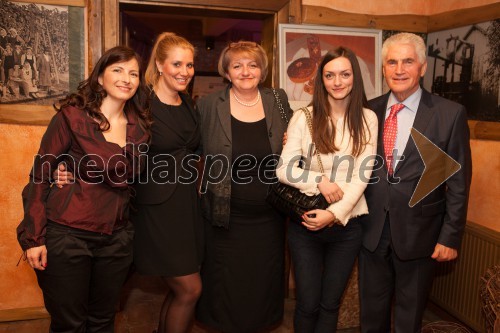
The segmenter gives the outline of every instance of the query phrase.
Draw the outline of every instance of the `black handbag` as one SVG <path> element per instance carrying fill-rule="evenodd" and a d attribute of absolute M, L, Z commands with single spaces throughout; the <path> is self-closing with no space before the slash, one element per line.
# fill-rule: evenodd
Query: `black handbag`
<path fill-rule="evenodd" d="M 278 182 L 270 185 L 266 201 L 270 204 L 277 210 L 283 214 L 287 215 L 292 221 L 299 222 L 303 221 L 302 215 L 306 212 L 315 209 L 325 209 L 330 205 L 328 203 L 322 194 L 311 196 L 304 194 L 294 187 Z"/>
<path fill-rule="evenodd" d="M 330 205 L 328 203 L 322 194 L 311 196 L 305 194 L 295 187 L 278 182 L 277 182 L 270 185 L 266 199 L 267 202 L 277 210 L 283 214 L 287 215 L 292 221 L 299 222 L 303 221 L 302 215 L 306 212 L 315 209 L 325 209 Z M 312 121 L 310 111 L 306 108 L 302 108 L 303 112 L 305 113 L 309 129 L 312 137 Z M 282 116 L 286 122 L 288 122 L 279 97 L 275 90 L 273 90 L 279 108 Z M 321 173 L 324 173 L 322 162 L 318 150 L 316 154 Z"/>

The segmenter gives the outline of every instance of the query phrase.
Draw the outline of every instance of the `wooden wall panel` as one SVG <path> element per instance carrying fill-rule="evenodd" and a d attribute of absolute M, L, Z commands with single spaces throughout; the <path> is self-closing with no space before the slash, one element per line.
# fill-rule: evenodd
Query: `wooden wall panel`
<path fill-rule="evenodd" d="M 362 2 L 350 0 L 301 0 L 303 5 L 326 7 L 344 12 L 365 14 L 378 15 L 391 15 L 412 14 L 428 16 L 440 13 L 453 11 L 459 9 L 471 9 L 499 2 L 496 0 L 408 0 L 391 0 L 387 1 L 373 0 L 366 0 Z"/>
<path fill-rule="evenodd" d="M 324 7 L 311 6 L 302 6 L 302 23 L 314 24 L 331 25 L 345 27 L 367 28 L 389 30 L 401 30 L 415 32 L 427 32 L 428 19 L 426 16 L 416 15 L 376 15 L 352 13 L 332 9 Z"/>
<path fill-rule="evenodd" d="M 500 2 L 469 9 L 461 9 L 443 13 L 432 15 L 429 18 L 427 32 L 439 31 L 468 25 L 476 23 L 484 22 L 500 18 Z"/>
<path fill-rule="evenodd" d="M 277 17 L 277 23 L 275 27 L 274 42 L 273 53 L 274 51 L 274 58 L 272 63 L 270 61 L 270 67 L 272 65 L 272 87 L 279 87 L 279 58 L 280 56 L 278 42 L 278 24 L 285 23 L 291 23 L 290 21 L 291 17 L 293 2 L 299 2 L 299 9 L 300 7 L 300 0 L 292 0 L 289 5 L 285 6 L 278 12 Z"/>
<path fill-rule="evenodd" d="M 273 85 L 273 79 L 274 73 L 273 73 L 275 57 L 275 40 L 274 36 L 276 35 L 275 29 L 277 20 L 276 14 L 265 19 L 263 23 L 262 32 L 262 37 L 261 44 L 266 52 L 268 60 L 268 73 L 266 79 L 262 84 L 269 87 Z"/>
<path fill-rule="evenodd" d="M 104 50 L 107 50 L 119 44 L 119 15 L 118 0 L 104 0 L 103 3 L 103 17 L 102 21 L 104 37 Z"/>
<path fill-rule="evenodd" d="M 28 0 L 14 0 L 12 1 L 19 2 L 34 3 L 39 2 L 43 4 L 61 6 L 69 6 L 84 7 L 85 5 L 85 0 L 42 0 L 38 1 Z"/>
<path fill-rule="evenodd" d="M 101 0 L 88 0 L 87 14 L 88 26 L 88 72 L 90 73 L 94 65 L 95 65 L 102 54 L 103 45 L 102 26 L 101 18 L 102 12 Z"/>
<path fill-rule="evenodd" d="M 305 5 L 302 6 L 302 23 L 364 28 L 370 28 L 388 30 L 396 30 L 414 32 L 430 32 L 444 30 L 475 23 L 483 22 L 499 18 L 500 16 L 500 2 L 498 2 L 471 8 L 464 8 L 456 10 L 432 15 L 408 14 L 401 14 L 379 15 L 342 11 L 323 6 Z"/>
<path fill-rule="evenodd" d="M 198 5 L 202 5 L 218 7 L 226 7 L 235 9 L 237 8 L 258 10 L 265 11 L 270 11 L 277 12 L 284 6 L 288 3 L 288 0 L 254 0 L 250 1 L 246 0 L 176 0 L 175 3 L 181 4 Z M 157 0 L 156 3 L 171 3 L 174 1 L 166 0 Z M 131 2 L 138 2 L 136 1 L 128 1 Z"/>
<path fill-rule="evenodd" d="M 302 6 L 301 4 L 302 0 L 290 0 L 289 5 L 289 19 L 287 23 L 300 24 L 302 21 Z"/>

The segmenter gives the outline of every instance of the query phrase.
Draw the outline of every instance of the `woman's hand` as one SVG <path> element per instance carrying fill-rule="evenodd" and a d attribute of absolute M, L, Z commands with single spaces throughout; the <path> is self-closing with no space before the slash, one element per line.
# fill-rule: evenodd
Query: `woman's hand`
<path fill-rule="evenodd" d="M 283 147 L 287 142 L 287 132 L 285 131 L 283 135 L 282 142 Z"/>
<path fill-rule="evenodd" d="M 316 209 L 307 212 L 302 216 L 303 220 L 302 224 L 309 230 L 313 231 L 317 231 L 334 224 L 336 219 L 335 215 L 331 212 L 327 210 Z"/>
<path fill-rule="evenodd" d="M 43 246 L 35 247 L 31 248 L 26 251 L 26 254 L 27 260 L 31 267 L 35 269 L 41 270 L 45 270 L 45 267 L 47 267 L 47 250 L 45 245 L 41 245 Z"/>
<path fill-rule="evenodd" d="M 329 204 L 336 202 L 342 199 L 344 194 L 344 193 L 336 183 L 330 181 L 327 177 L 323 175 L 321 181 L 317 186 L 320 192 L 325 198 Z"/>
<path fill-rule="evenodd" d="M 67 171 L 66 170 L 66 166 L 64 163 L 60 163 L 57 168 L 53 173 L 54 184 L 59 188 L 63 188 L 63 185 L 70 184 L 74 182 L 74 178 L 72 173 Z"/>

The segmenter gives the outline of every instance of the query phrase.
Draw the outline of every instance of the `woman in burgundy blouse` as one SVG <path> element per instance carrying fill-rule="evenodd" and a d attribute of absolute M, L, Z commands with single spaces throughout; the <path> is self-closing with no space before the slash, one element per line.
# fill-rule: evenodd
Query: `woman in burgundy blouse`
<path fill-rule="evenodd" d="M 59 106 L 44 135 L 30 175 L 29 183 L 23 190 L 24 218 L 17 229 L 19 243 L 26 254 L 28 263 L 34 268 L 43 294 L 46 307 L 51 316 L 51 332 L 113 332 L 115 309 L 120 290 L 132 261 L 132 249 L 133 227 L 129 221 L 130 184 L 141 169 L 140 145 L 149 142 L 151 119 L 147 105 L 147 98 L 137 55 L 131 48 L 119 46 L 108 50 L 96 64 L 89 78 L 80 84 L 77 91 L 59 102 Z M 63 187 L 51 186 L 50 175 L 61 161 L 74 174 L 74 183 Z"/>

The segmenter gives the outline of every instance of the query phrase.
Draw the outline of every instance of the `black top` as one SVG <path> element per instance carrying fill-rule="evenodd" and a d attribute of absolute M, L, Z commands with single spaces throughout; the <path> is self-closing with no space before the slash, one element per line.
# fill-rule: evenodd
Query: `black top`
<path fill-rule="evenodd" d="M 231 116 L 232 144 L 232 180 L 231 199 L 242 200 L 255 204 L 265 204 L 265 200 L 267 192 L 268 186 L 274 176 L 274 168 L 270 160 L 272 153 L 269 141 L 265 118 L 255 122 L 243 122 Z"/>
<path fill-rule="evenodd" d="M 155 94 L 151 100 L 151 111 L 153 118 L 153 123 L 151 128 L 152 140 L 147 153 L 148 163 L 145 171 L 141 175 L 139 181 L 135 183 L 136 196 L 134 201 L 141 204 L 157 204 L 165 201 L 172 195 L 179 183 L 194 182 L 197 176 L 194 166 L 195 162 L 199 158 L 198 153 L 201 138 L 200 129 L 196 119 L 195 111 L 191 104 L 189 96 L 181 94 L 182 104 L 177 106 L 168 105 L 161 102 Z"/>

